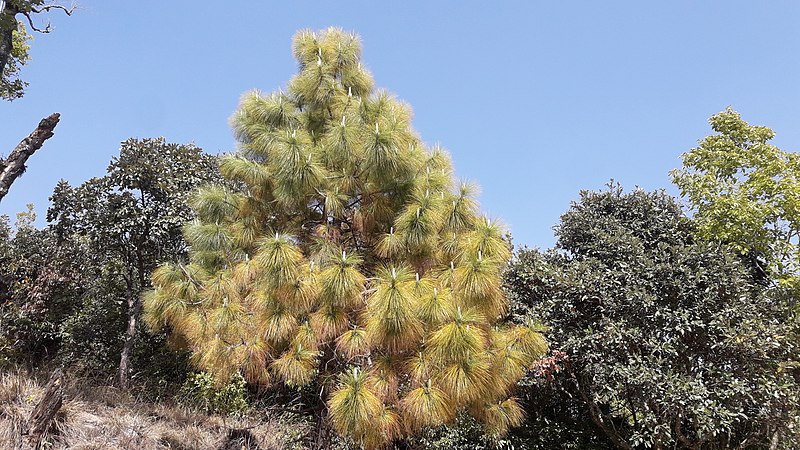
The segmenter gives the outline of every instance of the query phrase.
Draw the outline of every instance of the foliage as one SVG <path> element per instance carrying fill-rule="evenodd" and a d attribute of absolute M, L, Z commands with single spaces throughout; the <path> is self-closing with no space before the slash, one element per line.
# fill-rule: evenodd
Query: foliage
<path fill-rule="evenodd" d="M 127 373 L 139 334 L 140 295 L 149 285 L 148 274 L 160 263 L 182 257 L 186 251 L 186 244 L 181 235 L 182 224 L 194 216 L 187 204 L 189 194 L 200 185 L 217 180 L 216 159 L 195 146 L 166 143 L 163 138 L 142 140 L 130 139 L 121 144 L 119 156 L 112 160 L 106 176 L 92 179 L 75 188 L 62 181 L 55 190 L 47 217 L 62 240 L 77 240 L 85 242 L 88 249 L 86 267 L 88 278 L 81 300 L 80 310 L 67 325 L 64 351 L 77 355 L 93 354 L 99 358 L 97 366 L 107 368 L 113 359 L 120 361 L 120 384 L 127 384 Z M 103 339 L 84 339 L 95 334 Z"/>
<path fill-rule="evenodd" d="M 31 30 L 40 33 L 49 33 L 51 29 L 48 21 L 43 25 L 37 25 L 38 19 L 49 12 L 55 10 L 59 10 L 68 15 L 72 14 L 74 7 L 67 7 L 56 1 L 46 0 L 3 0 L 0 9 L 0 98 L 10 101 L 24 96 L 24 89 L 29 84 L 19 78 L 20 69 L 30 60 L 29 51 L 31 38 L 23 22 L 26 20 Z"/>
<path fill-rule="evenodd" d="M 186 226 L 184 235 L 191 246 L 188 263 L 166 263 L 153 273 L 154 290 L 146 300 L 146 320 L 157 329 L 167 324 L 192 349 L 197 366 L 223 380 L 239 371 L 253 384 L 283 383 L 291 389 L 311 386 L 326 397 L 330 421 L 335 430 L 368 447 L 378 447 L 428 426 L 451 422 L 458 411 L 468 411 L 498 436 L 521 420 L 521 411 L 513 397 L 513 386 L 546 347 L 542 337 L 527 326 L 500 323 L 508 305 L 500 287 L 500 271 L 511 252 L 500 224 L 479 217 L 471 186 L 454 184 L 449 158 L 441 148 L 426 148 L 411 127 L 411 108 L 383 91 L 374 91 L 372 77 L 362 65 L 359 38 L 334 28 L 318 33 L 303 30 L 295 36 L 293 50 L 301 69 L 285 92 L 245 94 L 232 120 L 241 150 L 220 162 L 224 177 L 245 187 L 241 194 L 219 186 L 201 189 L 192 200 L 197 219 Z"/>
<path fill-rule="evenodd" d="M 776 134 L 767 127 L 748 125 L 736 111 L 729 108 L 711 117 L 710 124 L 715 134 L 702 139 L 699 146 L 682 155 L 684 167 L 671 173 L 673 180 L 694 209 L 698 232 L 705 238 L 722 240 L 739 251 L 750 255 L 769 276 L 778 280 L 781 285 L 800 293 L 800 245 L 800 154 L 783 151 L 769 142 Z"/>
<path fill-rule="evenodd" d="M 0 98 L 10 101 L 22 97 L 24 93 L 24 89 L 29 84 L 18 77 L 22 66 L 26 65 L 30 58 L 29 53 L 31 36 L 27 32 L 25 27 L 21 22 L 17 22 L 17 29 L 12 32 L 12 50 L 9 59 L 0 76 Z"/>
<path fill-rule="evenodd" d="M 219 181 L 215 158 L 190 145 L 167 144 L 163 139 L 131 140 L 123 143 L 106 176 L 93 179 L 74 189 L 64 181 L 57 186 L 48 215 L 52 224 L 41 230 L 34 226 L 35 217 L 31 211 L 21 215 L 15 230 L 5 220 L 0 227 L 0 352 L 6 363 L 46 364 L 54 359 L 86 374 L 106 378 L 114 373 L 126 342 L 131 342 L 128 358 L 140 383 L 147 385 L 146 397 L 162 398 L 171 385 L 182 383 L 187 364 L 186 353 L 166 349 L 164 334 L 153 335 L 137 320 L 140 291 L 149 287 L 147 273 L 163 261 L 179 259 L 185 252 L 186 245 L 181 236 L 181 225 L 193 215 L 186 202 L 190 192 L 205 182 Z M 134 318 L 133 339 L 129 340 L 131 319 Z"/>
<path fill-rule="evenodd" d="M 562 374 L 555 374 L 552 379 L 546 379 L 531 375 L 521 381 L 519 396 L 527 414 L 527 419 L 522 425 L 511 432 L 509 438 L 513 443 L 523 443 L 514 447 L 535 450 L 564 449 L 587 450 L 602 450 L 614 447 L 613 443 L 603 434 L 597 430 L 595 425 L 586 416 L 582 403 L 576 400 L 574 390 L 564 388 Z"/>
<path fill-rule="evenodd" d="M 428 450 L 445 450 L 460 449 L 483 450 L 526 450 L 530 448 L 525 440 L 518 438 L 515 432 L 506 437 L 500 438 L 486 434 L 484 428 L 473 418 L 467 415 L 460 415 L 454 423 L 425 429 L 420 435 L 409 439 L 409 447 Z"/>
<path fill-rule="evenodd" d="M 248 407 L 246 385 L 244 378 L 237 374 L 230 379 L 225 385 L 220 385 L 210 373 L 201 372 L 190 375 L 185 382 L 178 396 L 181 402 L 209 413 L 224 415 L 239 415 L 245 412 Z"/>
<path fill-rule="evenodd" d="M 79 274 L 81 265 L 81 248 L 73 243 L 58 246 L 56 237 L 52 230 L 38 230 L 34 224 L 36 217 L 32 205 L 28 205 L 28 211 L 18 214 L 14 228 L 9 225 L 7 217 L 0 218 L 0 360 L 8 364 L 38 361 L 52 356 L 57 350 L 60 337 L 59 327 L 64 318 L 72 312 L 72 303 L 70 299 L 76 295 L 75 286 L 67 281 Z"/>
<path fill-rule="evenodd" d="M 788 304 L 761 286 L 748 261 L 719 243 L 696 241 L 694 223 L 685 217 L 674 200 L 663 192 L 647 193 L 639 190 L 626 194 L 614 184 L 605 192 L 582 192 L 580 201 L 572 205 L 557 228 L 558 242 L 555 252 L 522 251 L 514 261 L 506 281 L 514 300 L 528 305 L 532 313 L 550 325 L 549 337 L 552 347 L 567 353 L 562 372 L 554 375 L 550 388 L 560 391 L 558 403 L 530 426 L 543 427 L 547 418 L 554 423 L 540 432 L 558 433 L 566 426 L 577 443 L 587 442 L 587 436 L 575 422 L 592 423 L 598 433 L 618 448 L 768 448 L 772 439 L 790 435 L 790 416 L 798 410 L 797 375 L 784 363 L 796 359 L 797 350 L 787 314 Z M 549 392 L 534 384 L 532 398 L 541 398 Z"/>

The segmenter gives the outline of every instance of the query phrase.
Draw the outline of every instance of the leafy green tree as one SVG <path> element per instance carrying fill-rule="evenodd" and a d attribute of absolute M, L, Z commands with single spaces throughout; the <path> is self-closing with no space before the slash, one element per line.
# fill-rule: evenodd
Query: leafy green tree
<path fill-rule="evenodd" d="M 741 252 L 747 254 L 757 263 L 764 275 L 800 293 L 800 195 L 800 154 L 784 151 L 769 143 L 776 133 L 766 127 L 749 125 L 733 110 L 729 108 L 711 117 L 710 124 L 715 133 L 701 140 L 699 146 L 682 155 L 684 167 L 671 173 L 673 180 L 694 209 L 698 233 L 704 238 L 721 240 Z"/>
<path fill-rule="evenodd" d="M 63 181 L 56 187 L 48 214 L 48 220 L 62 240 L 83 241 L 88 248 L 86 271 L 91 272 L 84 293 L 81 314 L 72 318 L 69 336 L 82 333 L 90 340 L 72 339 L 75 344 L 101 343 L 105 347 L 120 339 L 118 380 L 123 388 L 128 386 L 132 355 L 140 326 L 141 293 L 150 288 L 149 275 L 161 262 L 179 259 L 187 250 L 181 231 L 183 224 L 194 216 L 187 203 L 190 193 L 203 184 L 219 181 L 216 158 L 191 145 L 172 144 L 160 139 L 131 139 L 122 143 L 119 156 L 113 159 L 105 176 L 92 179 L 75 188 Z M 98 333 L 108 339 L 92 340 L 91 335 Z M 115 313 L 114 305 L 121 305 L 126 309 Z"/>
<path fill-rule="evenodd" d="M 579 448 L 684 448 L 688 449 L 757 448 L 796 448 L 788 441 L 798 404 L 797 374 L 785 362 L 795 360 L 798 351 L 786 303 L 768 295 L 748 260 L 723 244 L 696 240 L 694 222 L 685 217 L 676 201 L 663 192 L 624 191 L 614 184 L 607 192 L 582 192 L 581 197 L 560 220 L 556 250 L 545 252 L 525 250 L 514 260 L 506 280 L 514 301 L 525 305 L 550 327 L 548 337 L 551 347 L 567 354 L 549 386 L 532 386 L 534 399 L 555 389 L 563 402 L 525 424 L 541 434 L 568 428 L 567 438 Z M 591 423 L 601 438 L 592 440 L 575 422 Z"/>
<path fill-rule="evenodd" d="M 32 363 L 53 356 L 58 350 L 60 322 L 71 312 L 70 299 L 77 295 L 69 281 L 80 273 L 81 249 L 69 243 L 59 245 L 53 232 L 49 229 L 39 230 L 34 225 L 36 217 L 30 204 L 28 211 L 18 214 L 15 226 L 11 227 L 6 216 L 0 218 L 0 362 L 9 364 Z"/>
<path fill-rule="evenodd" d="M 195 364 L 222 380 L 240 371 L 251 384 L 267 384 L 274 381 L 296 388 L 310 386 L 328 402 L 320 403 L 335 431 L 373 449 L 432 425 L 451 422 L 460 410 L 479 418 L 490 433 L 499 435 L 521 421 L 523 412 L 512 395 L 514 385 L 546 347 L 541 335 L 528 326 L 502 324 L 508 303 L 501 289 L 500 271 L 511 253 L 501 225 L 479 216 L 470 185 L 455 186 L 448 154 L 436 147 L 427 149 L 411 127 L 411 108 L 386 92 L 374 90 L 372 78 L 362 64 L 359 38 L 335 28 L 318 33 L 303 30 L 294 37 L 293 51 L 301 69 L 284 92 L 245 94 L 232 122 L 242 150 L 220 162 L 223 176 L 245 188 L 241 194 L 219 186 L 202 189 L 192 201 L 198 219 L 187 225 L 184 235 L 191 246 L 188 263 L 162 265 L 153 275 L 154 290 L 146 299 L 146 318 L 153 327 L 170 326 L 194 352 Z"/>
<path fill-rule="evenodd" d="M 7 63 L 0 74 L 0 98 L 10 101 L 22 97 L 25 88 L 28 84 L 19 77 L 20 70 L 30 59 L 28 52 L 30 48 L 29 43 L 31 37 L 22 23 L 17 23 L 17 29 L 12 32 L 12 49 Z"/>
<path fill-rule="evenodd" d="M 29 53 L 28 55 L 30 37 L 22 20 L 26 20 L 31 30 L 40 33 L 49 33 L 51 29 L 49 22 L 42 26 L 36 24 L 38 15 L 55 10 L 59 10 L 70 16 L 75 9 L 47 0 L 0 0 L 0 98 L 10 101 L 22 97 L 27 83 L 19 78 L 19 69 L 29 61 Z"/>

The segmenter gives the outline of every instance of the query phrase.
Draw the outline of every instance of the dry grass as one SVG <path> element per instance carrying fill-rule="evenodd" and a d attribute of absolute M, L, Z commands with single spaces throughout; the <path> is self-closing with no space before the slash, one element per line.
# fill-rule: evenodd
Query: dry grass
<path fill-rule="evenodd" d="M 299 439 L 308 432 L 308 425 L 283 417 L 260 416 L 233 419 L 210 415 L 173 405 L 142 403 L 111 387 L 82 385 L 68 382 L 64 404 L 46 435 L 44 447 L 49 449 L 100 450 L 132 449 L 141 450 L 170 449 L 189 450 L 247 449 L 278 450 L 303 447 Z M 22 434 L 26 421 L 43 391 L 43 387 L 24 371 L 0 372 L 0 449 L 28 449 Z"/>

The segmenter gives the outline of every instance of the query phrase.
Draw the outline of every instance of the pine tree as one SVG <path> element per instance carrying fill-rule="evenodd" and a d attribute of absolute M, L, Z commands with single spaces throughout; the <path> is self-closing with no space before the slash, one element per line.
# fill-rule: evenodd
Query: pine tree
<path fill-rule="evenodd" d="M 214 187 L 201 188 L 192 202 L 198 219 L 186 226 L 185 235 L 191 247 L 188 264 L 166 264 L 153 273 L 154 290 L 146 298 L 146 317 L 152 327 L 167 325 L 193 349 L 196 365 L 223 380 L 239 370 L 250 383 L 264 385 L 276 382 L 298 388 L 315 383 L 327 399 L 328 419 L 335 430 L 372 449 L 427 427 L 450 422 L 462 410 L 482 420 L 489 431 L 499 435 L 522 420 L 522 410 L 513 395 L 513 386 L 546 348 L 543 337 L 530 326 L 503 322 L 507 302 L 501 288 L 500 270 L 512 254 L 502 224 L 479 216 L 474 186 L 455 183 L 448 154 L 438 147 L 427 148 L 411 127 L 411 108 L 386 92 L 374 89 L 371 75 L 361 63 L 361 46 L 357 36 L 332 28 L 321 32 L 301 31 L 294 38 L 293 51 L 301 69 L 284 92 L 245 94 L 232 120 L 241 151 L 222 160 L 221 172 L 243 190 Z"/>

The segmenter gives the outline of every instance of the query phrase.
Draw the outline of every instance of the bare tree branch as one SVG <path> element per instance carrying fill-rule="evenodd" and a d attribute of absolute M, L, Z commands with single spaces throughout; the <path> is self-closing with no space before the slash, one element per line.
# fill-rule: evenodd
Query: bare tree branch
<path fill-rule="evenodd" d="M 26 18 L 30 28 L 34 31 L 45 34 L 51 32 L 51 24 L 49 20 L 45 23 L 45 28 L 40 28 L 35 25 L 31 16 L 31 12 L 36 14 L 53 10 L 62 10 L 66 15 L 71 16 L 78 6 L 73 5 L 69 8 L 63 5 L 52 4 L 39 7 L 30 7 L 30 11 L 19 11 Z"/>
<path fill-rule="evenodd" d="M 30 13 L 26 12 L 21 12 L 22 15 L 26 18 L 29 25 L 32 30 L 43 34 L 48 33 L 51 31 L 51 25 L 49 21 L 46 24 L 45 28 L 43 29 L 38 28 L 33 22 L 32 17 L 31 19 Z"/>
<path fill-rule="evenodd" d="M 25 164 L 30 156 L 42 147 L 45 141 L 54 135 L 54 130 L 60 119 L 60 113 L 55 113 L 43 119 L 42 119 L 36 129 L 27 137 L 20 142 L 5 160 L 0 160 L 0 200 L 1 202 L 15 180 L 24 173 L 26 168 Z"/>
<path fill-rule="evenodd" d="M 38 13 L 49 11 L 55 9 L 62 10 L 66 15 L 71 16 L 74 11 L 76 10 L 77 6 L 73 5 L 68 9 L 66 6 L 54 4 L 55 5 L 48 5 L 37 8 L 33 7 L 31 8 L 33 12 Z"/>

